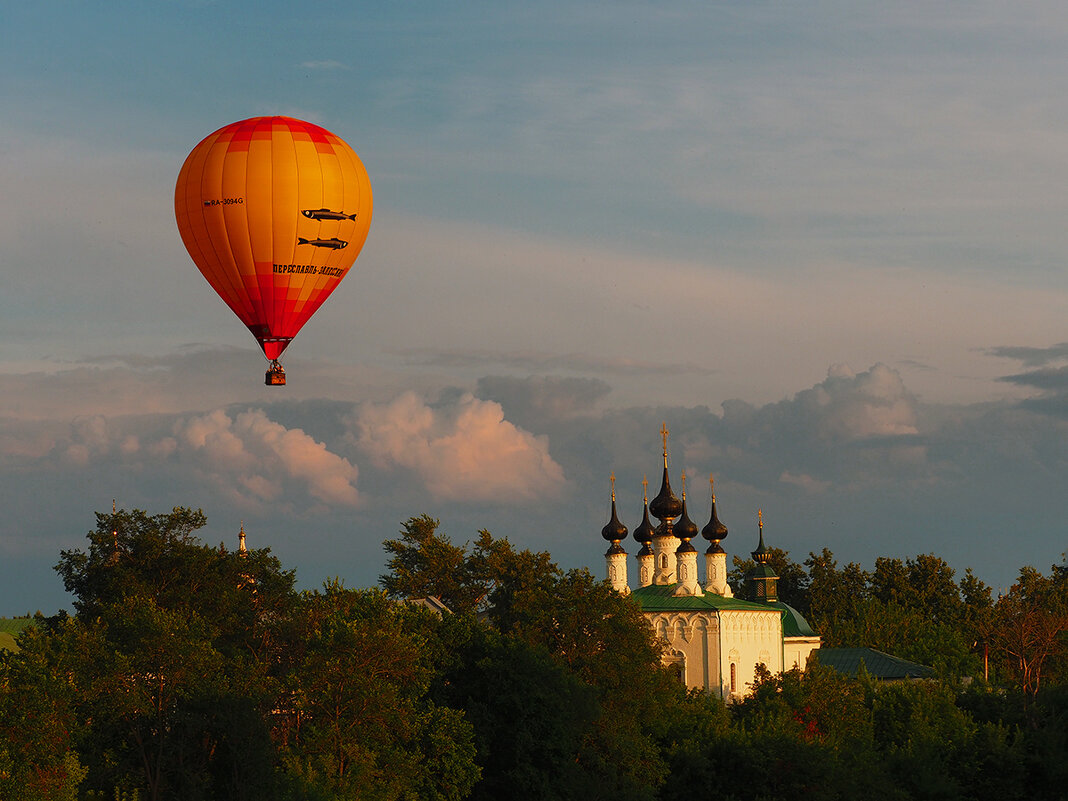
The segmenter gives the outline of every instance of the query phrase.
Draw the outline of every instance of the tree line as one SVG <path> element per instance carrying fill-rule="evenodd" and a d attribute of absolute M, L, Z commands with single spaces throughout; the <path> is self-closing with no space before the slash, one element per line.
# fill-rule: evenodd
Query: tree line
<path fill-rule="evenodd" d="M 660 665 L 660 648 L 638 607 L 585 570 L 561 570 L 547 553 L 524 550 L 483 530 L 471 542 L 455 543 L 426 515 L 410 518 L 385 546 L 389 561 L 379 589 L 350 589 L 334 578 L 315 591 L 296 591 L 295 578 L 266 548 L 235 552 L 205 544 L 195 534 L 206 522 L 201 511 L 179 508 L 157 516 L 138 510 L 99 514 L 85 550 L 63 551 L 56 569 L 74 600 L 74 613 L 43 617 L 19 636 L 20 651 L 0 654 L 0 799 L 302 799 L 681 799 L 712 792 L 725 799 L 848 798 L 875 791 L 887 798 L 1060 798 L 1068 784 L 1068 693 L 1064 612 L 1065 570 L 1021 570 L 1019 584 L 998 599 L 969 572 L 959 581 L 937 556 L 878 560 L 873 570 L 837 565 L 827 550 L 798 564 L 776 551 L 781 597 L 807 616 L 828 644 L 870 646 L 939 667 L 939 680 L 882 685 L 863 672 L 854 680 L 816 664 L 778 676 L 761 671 L 750 695 L 736 705 L 684 688 Z M 452 611 L 443 614 L 409 599 L 437 597 Z M 735 579 L 747 566 L 735 560 Z"/>
<path fill-rule="evenodd" d="M 1028 566 L 1020 569 L 1015 583 L 995 599 L 990 587 L 976 577 L 969 568 L 957 582 L 954 571 L 941 557 L 925 553 L 909 559 L 878 557 L 870 571 L 853 562 L 840 567 L 828 548 L 810 555 L 800 564 L 791 560 L 787 552 L 773 547 L 771 563 L 779 575 L 779 598 L 804 614 L 827 647 L 870 647 L 935 668 L 943 678 L 954 680 L 982 678 L 986 682 L 1017 689 L 1033 697 L 1045 683 L 1063 684 L 1068 678 L 1068 564 L 1053 565 L 1048 575 Z M 731 580 L 737 585 L 753 562 L 735 557 Z"/>

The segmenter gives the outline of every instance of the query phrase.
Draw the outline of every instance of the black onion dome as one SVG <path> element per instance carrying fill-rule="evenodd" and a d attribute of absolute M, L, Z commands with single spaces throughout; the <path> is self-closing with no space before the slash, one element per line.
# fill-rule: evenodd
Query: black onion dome
<path fill-rule="evenodd" d="M 618 542 L 626 538 L 628 534 L 628 530 L 624 524 L 620 521 L 617 514 L 615 498 L 613 497 L 611 507 L 611 520 L 602 528 L 601 533 L 604 539 L 611 542 Z"/>
<path fill-rule="evenodd" d="M 698 535 L 699 531 L 695 523 L 688 516 L 685 494 L 684 494 L 681 502 L 681 515 L 677 521 L 673 524 L 674 534 L 681 540 L 688 541 Z"/>
<path fill-rule="evenodd" d="M 724 539 L 728 536 L 728 529 L 719 519 L 717 513 L 715 498 L 713 494 L 710 518 L 708 522 L 701 531 L 701 535 L 707 540 L 712 541 L 720 541 Z"/>
<path fill-rule="evenodd" d="M 674 494 L 670 486 L 665 454 L 665 463 L 661 488 L 658 494 L 649 504 L 649 509 L 656 518 L 665 522 L 679 516 L 682 510 L 682 503 Z"/>
<path fill-rule="evenodd" d="M 636 528 L 633 534 L 634 539 L 640 543 L 647 544 L 651 543 L 655 535 L 655 530 L 649 518 L 649 504 L 644 504 L 643 518 L 641 524 Z"/>

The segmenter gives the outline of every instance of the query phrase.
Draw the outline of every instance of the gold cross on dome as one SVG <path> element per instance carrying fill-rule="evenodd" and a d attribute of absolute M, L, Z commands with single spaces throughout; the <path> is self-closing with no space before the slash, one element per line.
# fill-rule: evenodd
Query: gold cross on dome
<path fill-rule="evenodd" d="M 647 493 L 648 483 L 647 476 L 643 476 L 643 482 L 642 480 L 643 488 L 643 501 L 647 502 Z"/>
<path fill-rule="evenodd" d="M 615 488 L 614 490 L 615 482 L 615 477 L 614 471 L 610 473 L 611 496 L 613 501 L 615 500 Z"/>
<path fill-rule="evenodd" d="M 669 433 L 670 433 L 666 425 L 666 421 L 662 423 L 662 427 L 660 431 L 662 438 L 663 446 L 663 450 L 665 457 L 667 454 L 667 441 Z"/>

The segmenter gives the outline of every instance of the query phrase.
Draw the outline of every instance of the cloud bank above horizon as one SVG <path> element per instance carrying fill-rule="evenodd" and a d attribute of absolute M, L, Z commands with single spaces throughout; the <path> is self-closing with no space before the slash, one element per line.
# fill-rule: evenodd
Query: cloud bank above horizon
<path fill-rule="evenodd" d="M 549 549 L 565 565 L 587 564 L 598 573 L 601 547 L 597 537 L 607 505 L 607 472 L 615 471 L 623 520 L 633 526 L 640 517 L 640 478 L 658 479 L 659 424 L 667 421 L 673 484 L 686 470 L 694 518 L 708 511 L 704 477 L 714 473 L 721 514 L 734 533 L 728 551 L 747 554 L 756 507 L 764 508 L 768 539 L 799 558 L 828 546 L 843 560 L 869 563 L 878 555 L 938 552 L 959 569 L 970 566 L 996 586 L 1006 586 L 1018 565 L 1005 563 L 1004 549 L 1040 566 L 1059 561 L 1060 550 L 1044 535 L 1068 502 L 1055 490 L 1068 454 L 1068 388 L 1043 388 L 1025 400 L 969 404 L 925 404 L 909 390 L 900 372 L 880 363 L 857 373 L 840 364 L 829 367 L 825 379 L 778 402 L 756 405 L 734 398 L 715 411 L 705 406 L 608 407 L 605 387 L 551 375 L 483 376 L 472 390 L 447 386 L 424 396 L 408 389 L 385 401 L 297 399 L 271 403 L 244 402 L 193 411 L 6 417 L 0 423 L 0 496 L 11 513 L 0 525 L 0 545 L 7 561 L 24 565 L 44 581 L 59 549 L 82 546 L 71 519 L 86 521 L 114 495 L 121 506 L 160 511 L 177 504 L 204 507 L 216 536 L 228 542 L 241 521 L 255 541 L 293 560 L 311 585 L 338 572 L 353 584 L 370 584 L 382 567 L 380 544 L 404 518 L 425 512 L 439 517 L 462 539 L 483 526 L 526 547 Z M 171 383 L 170 370 L 188 371 L 190 358 L 208 369 L 216 353 L 206 350 L 160 359 L 147 375 L 130 366 L 83 377 L 83 389 L 94 395 L 129 371 L 148 385 Z M 10 384 L 48 388 L 60 374 L 0 375 L 0 392 Z M 964 526 L 968 538 L 938 536 L 938 532 Z M 60 599 L 57 579 L 41 596 Z"/>

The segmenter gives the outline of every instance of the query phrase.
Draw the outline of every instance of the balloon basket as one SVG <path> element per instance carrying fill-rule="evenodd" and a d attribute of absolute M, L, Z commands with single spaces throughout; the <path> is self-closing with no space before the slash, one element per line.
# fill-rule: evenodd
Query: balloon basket
<path fill-rule="evenodd" d="M 272 360 L 270 366 L 265 375 L 265 385 L 270 386 L 282 386 L 286 385 L 286 377 L 284 369 L 277 360 Z"/>

